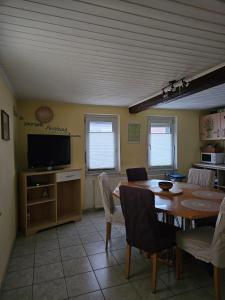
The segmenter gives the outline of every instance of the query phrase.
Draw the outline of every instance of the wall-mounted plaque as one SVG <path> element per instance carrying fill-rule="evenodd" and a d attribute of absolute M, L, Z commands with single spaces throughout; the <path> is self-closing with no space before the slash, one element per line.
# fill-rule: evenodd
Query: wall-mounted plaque
<path fill-rule="evenodd" d="M 9 119 L 9 115 L 3 110 L 1 110 L 1 133 L 2 139 L 8 141 L 6 140 L 10 140 L 10 136 Z"/>
<path fill-rule="evenodd" d="M 140 143 L 140 131 L 141 125 L 138 123 L 129 123 L 128 126 L 128 143 Z"/>
<path fill-rule="evenodd" d="M 48 123 L 52 120 L 54 116 L 53 112 L 49 107 L 45 106 L 42 106 L 38 108 L 35 112 L 35 116 L 37 120 L 41 123 Z"/>

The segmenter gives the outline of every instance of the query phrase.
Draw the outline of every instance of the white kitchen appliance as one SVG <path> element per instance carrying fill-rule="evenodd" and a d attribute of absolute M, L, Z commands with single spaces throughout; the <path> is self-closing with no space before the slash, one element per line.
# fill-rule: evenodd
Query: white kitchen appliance
<path fill-rule="evenodd" d="M 203 153 L 205 152 L 201 153 L 201 162 L 205 163 L 214 164 L 224 164 L 224 153 Z"/>

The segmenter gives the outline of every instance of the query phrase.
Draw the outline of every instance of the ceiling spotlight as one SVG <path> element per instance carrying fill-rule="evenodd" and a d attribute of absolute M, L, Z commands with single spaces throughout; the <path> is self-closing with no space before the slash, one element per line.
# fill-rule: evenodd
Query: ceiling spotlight
<path fill-rule="evenodd" d="M 183 89 L 187 88 L 189 84 L 190 83 L 185 80 L 185 77 L 182 78 L 178 80 L 172 80 L 168 82 L 168 85 L 162 88 L 162 95 L 164 99 L 167 99 L 168 97 L 176 95 L 181 93 Z"/>
<path fill-rule="evenodd" d="M 164 87 L 162 90 L 162 94 L 163 98 L 167 98 L 168 96 L 167 92 L 166 94 Z"/>
<path fill-rule="evenodd" d="M 188 87 L 189 83 L 189 82 L 186 81 L 185 78 L 182 78 L 182 80 L 181 78 L 182 88 L 184 88 Z"/>
<path fill-rule="evenodd" d="M 171 80 L 173 81 L 169 81 L 170 89 L 171 92 L 175 92 L 176 91 L 176 87 L 174 85 L 178 82 L 175 80 Z"/>

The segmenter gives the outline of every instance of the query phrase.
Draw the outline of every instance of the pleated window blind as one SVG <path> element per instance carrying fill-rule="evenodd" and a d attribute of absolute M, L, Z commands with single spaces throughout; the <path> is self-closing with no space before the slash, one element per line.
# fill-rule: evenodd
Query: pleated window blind
<path fill-rule="evenodd" d="M 165 117 L 153 116 L 149 118 L 148 142 L 148 163 L 150 168 L 167 169 L 174 169 L 176 166 L 176 121 L 175 117 Z"/>
<path fill-rule="evenodd" d="M 118 120 L 117 116 L 105 116 L 88 115 L 86 118 L 86 167 L 88 171 L 101 170 L 118 170 Z"/>

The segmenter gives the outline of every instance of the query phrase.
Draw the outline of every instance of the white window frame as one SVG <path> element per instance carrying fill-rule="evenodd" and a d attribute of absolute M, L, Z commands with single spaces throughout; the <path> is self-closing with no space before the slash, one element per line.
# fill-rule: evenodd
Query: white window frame
<path fill-rule="evenodd" d="M 86 130 L 85 128 L 86 136 L 86 141 L 85 158 L 86 172 L 89 173 L 99 173 L 102 171 L 114 172 L 118 172 L 120 169 L 120 154 L 119 133 L 119 116 L 117 115 L 104 115 L 89 114 L 85 115 L 85 124 Z M 115 133 L 114 137 L 115 149 L 114 153 L 115 157 L 115 167 L 113 168 L 108 168 L 90 169 L 89 166 L 89 150 L 88 152 L 89 146 L 89 125 L 91 121 L 103 121 L 107 122 L 111 121 L 112 122 L 113 132 Z"/>
<path fill-rule="evenodd" d="M 148 140 L 148 166 L 149 170 L 153 170 L 153 172 L 158 170 L 159 171 L 167 171 L 176 170 L 177 168 L 177 118 L 174 116 L 149 116 L 148 119 L 148 134 L 147 132 Z M 169 122 L 171 124 L 172 132 L 173 133 L 172 138 L 172 150 L 171 148 L 173 160 L 171 165 L 163 166 L 151 166 L 150 163 L 150 153 L 151 149 L 150 140 L 150 135 L 151 123 L 167 123 Z"/>

